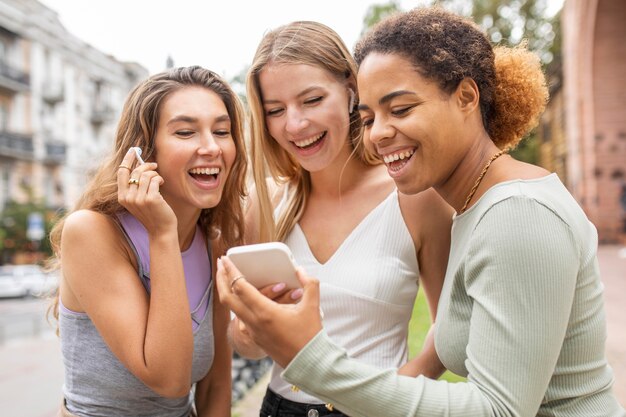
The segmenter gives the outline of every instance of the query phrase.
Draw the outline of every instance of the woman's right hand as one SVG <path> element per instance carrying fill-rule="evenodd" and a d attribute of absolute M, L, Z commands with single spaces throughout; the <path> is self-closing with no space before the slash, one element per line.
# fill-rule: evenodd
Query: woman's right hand
<path fill-rule="evenodd" d="M 235 348 L 240 355 L 252 359 L 260 359 L 268 355 L 255 343 L 247 329 L 245 324 L 236 317 L 231 322 L 231 339 Z M 301 299 L 303 291 L 301 288 L 295 289 L 288 289 L 284 283 L 275 283 L 262 288 L 259 291 L 268 298 L 280 304 L 295 304 Z"/>
<path fill-rule="evenodd" d="M 136 155 L 132 147 L 127 153 L 117 171 L 118 197 L 119 203 L 141 222 L 150 234 L 157 234 L 161 232 L 176 230 L 177 224 L 177 219 L 172 209 L 160 194 L 159 187 L 165 182 L 156 170 L 157 164 L 153 162 L 147 162 L 134 166 L 136 161 Z"/>

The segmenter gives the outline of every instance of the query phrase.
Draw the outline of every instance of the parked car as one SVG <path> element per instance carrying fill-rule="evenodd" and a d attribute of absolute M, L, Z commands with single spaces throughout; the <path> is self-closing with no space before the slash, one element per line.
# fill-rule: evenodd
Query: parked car
<path fill-rule="evenodd" d="M 0 266 L 0 298 L 14 298 L 23 297 L 27 295 L 28 291 L 25 285 L 14 275 L 12 270 L 12 266 Z"/>
<path fill-rule="evenodd" d="M 3 278 L 5 290 L 1 290 L 2 283 L 0 286 L 0 297 L 17 297 L 32 296 L 39 297 L 48 295 L 58 286 L 58 280 L 56 274 L 48 273 L 43 270 L 43 268 L 35 264 L 28 264 L 24 265 L 6 265 L 0 267 L 0 276 L 5 277 Z"/>

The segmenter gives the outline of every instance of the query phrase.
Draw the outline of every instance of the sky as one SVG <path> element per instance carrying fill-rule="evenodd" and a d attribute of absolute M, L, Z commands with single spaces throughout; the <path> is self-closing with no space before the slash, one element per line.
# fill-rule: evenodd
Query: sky
<path fill-rule="evenodd" d="M 175 66 L 200 65 L 210 69 L 230 80 L 250 64 L 257 46 L 264 33 L 281 25 L 297 20 L 314 20 L 328 25 L 340 35 L 351 50 L 361 34 L 364 16 L 371 4 L 387 4 L 389 0 L 212 0 L 39 0 L 44 4 L 57 12 L 61 22 L 69 32 L 96 48 L 120 60 L 138 62 L 152 74 L 165 70 L 167 56 L 172 56 Z M 404 10 L 430 3 L 434 0 L 399 0 L 399 5 Z M 558 10 L 564 0 L 547 0 L 550 8 Z"/>
<path fill-rule="evenodd" d="M 259 42 L 266 31 L 295 20 L 315 20 L 330 26 L 342 37 L 348 48 L 352 49 L 362 31 L 363 19 L 369 6 L 387 2 L 383 0 L 315 0 L 309 1 L 287 0 L 218 0 L 168 0 L 39 0 L 44 4 L 57 12 L 61 22 L 69 32 L 96 48 L 120 60 L 137 62 L 146 67 L 151 74 L 164 70 L 168 55 L 172 56 L 175 66 L 201 65 L 214 71 L 229 79 L 238 74 L 249 65 Z M 430 2 L 426 0 L 398 2 L 404 10 Z"/>

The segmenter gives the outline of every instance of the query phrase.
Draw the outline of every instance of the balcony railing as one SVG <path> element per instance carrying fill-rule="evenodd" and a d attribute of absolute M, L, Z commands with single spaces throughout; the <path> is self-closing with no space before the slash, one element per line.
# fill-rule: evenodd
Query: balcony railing
<path fill-rule="evenodd" d="M 64 143 L 56 141 L 50 141 L 45 143 L 45 162 L 49 163 L 58 164 L 63 164 L 66 159 L 67 149 L 67 145 Z"/>
<path fill-rule="evenodd" d="M 99 125 L 110 120 L 114 117 L 114 111 L 110 106 L 106 105 L 97 105 L 93 107 L 90 120 L 93 125 Z"/>
<path fill-rule="evenodd" d="M 27 73 L 13 67 L 5 62 L 0 60 L 0 86 L 12 91 L 16 92 L 21 91 L 25 91 L 30 89 L 30 75 Z"/>
<path fill-rule="evenodd" d="M 4 131 L 0 131 L 0 155 L 20 159 L 34 159 L 34 152 L 33 139 L 32 135 L 27 135 Z"/>
<path fill-rule="evenodd" d="M 55 104 L 64 100 L 64 88 L 63 83 L 59 82 L 49 81 L 43 85 L 42 92 L 42 99 L 51 104 Z"/>

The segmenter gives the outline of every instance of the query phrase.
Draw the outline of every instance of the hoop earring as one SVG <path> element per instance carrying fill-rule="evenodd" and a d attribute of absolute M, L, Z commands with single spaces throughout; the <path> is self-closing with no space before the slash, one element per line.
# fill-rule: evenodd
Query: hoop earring
<path fill-rule="evenodd" d="M 352 114 L 354 110 L 355 100 L 355 93 L 353 89 L 349 89 L 350 96 L 349 107 L 348 109 L 350 114 Z"/>

